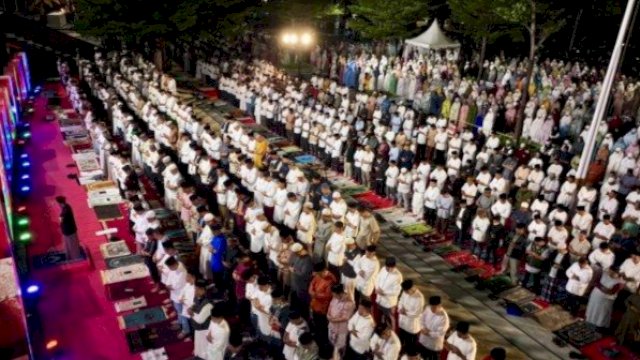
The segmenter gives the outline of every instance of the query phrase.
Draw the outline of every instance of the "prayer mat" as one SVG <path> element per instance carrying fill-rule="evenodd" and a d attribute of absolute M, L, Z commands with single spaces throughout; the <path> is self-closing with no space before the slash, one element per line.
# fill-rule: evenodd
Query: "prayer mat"
<path fill-rule="evenodd" d="M 154 211 L 163 207 L 163 204 L 158 200 L 148 200 L 147 202 L 149 206 L 150 209 L 154 210 Z"/>
<path fill-rule="evenodd" d="M 104 285 L 128 281 L 137 279 L 141 279 L 150 276 L 149 271 L 146 265 L 142 264 L 133 264 L 128 266 L 107 270 L 102 270 L 101 275 L 102 281 Z"/>
<path fill-rule="evenodd" d="M 498 294 L 503 292 L 509 289 L 514 287 L 509 277 L 504 275 L 499 275 L 490 278 L 483 281 L 483 288 L 486 289 L 493 294 Z"/>
<path fill-rule="evenodd" d="M 117 188 L 116 184 L 112 181 L 111 180 L 108 180 L 104 181 L 98 181 L 93 183 L 86 186 L 87 190 L 87 192 L 98 191 L 99 191 Z"/>
<path fill-rule="evenodd" d="M 315 163 L 317 159 L 312 155 L 301 155 L 296 157 L 295 158 L 295 162 L 300 164 L 303 165 L 307 165 Z"/>
<path fill-rule="evenodd" d="M 544 308 L 541 306 L 534 301 L 531 301 L 520 305 L 519 306 L 522 311 L 523 315 L 531 315 L 540 311 Z"/>
<path fill-rule="evenodd" d="M 286 154 L 291 153 L 300 152 L 301 150 L 299 147 L 295 146 L 287 146 L 280 149 L 282 151 Z"/>
<path fill-rule="evenodd" d="M 331 180 L 331 185 L 335 188 L 341 191 L 345 188 L 353 186 L 358 186 L 358 184 L 351 180 L 352 179 L 341 177 L 336 177 L 332 179 Z"/>
<path fill-rule="evenodd" d="M 113 301 L 124 300 L 129 299 L 133 297 L 138 297 L 143 295 L 148 292 L 150 287 L 148 278 L 134 280 L 111 284 L 105 285 L 105 290 L 107 298 Z"/>
<path fill-rule="evenodd" d="M 100 245 L 100 250 L 102 254 L 103 258 L 107 259 L 109 258 L 130 255 L 131 253 L 124 239 L 119 241 L 106 243 Z"/>
<path fill-rule="evenodd" d="M 66 252 L 55 251 L 46 253 L 41 255 L 37 255 L 33 257 L 33 263 L 34 268 L 39 269 L 43 269 L 47 268 L 85 260 L 87 257 L 84 248 L 81 247 L 80 250 L 81 251 L 80 258 L 69 261 L 67 259 Z"/>
<path fill-rule="evenodd" d="M 366 207 L 372 210 L 384 210 L 394 207 L 393 200 L 382 197 L 372 192 L 367 192 L 369 193 L 360 194 L 354 197 L 361 205 Z M 407 214 L 404 215 L 407 216 Z"/>
<path fill-rule="evenodd" d="M 443 261 L 444 260 L 451 265 L 455 267 L 461 266 L 461 265 L 465 264 L 470 261 L 470 259 L 474 257 L 475 256 L 468 251 L 466 250 L 462 250 L 464 251 L 459 251 L 450 253 L 444 256 L 443 257 Z"/>
<path fill-rule="evenodd" d="M 418 224 L 408 225 L 403 226 L 399 229 L 403 232 L 402 233 L 408 236 L 418 236 L 427 234 L 432 232 L 433 228 L 430 226 L 426 224 L 422 223 L 416 223 Z"/>
<path fill-rule="evenodd" d="M 555 333 L 558 337 L 576 348 L 580 348 L 602 339 L 603 336 L 597 331 L 595 326 L 584 321 L 578 321 L 553 332 Z"/>
<path fill-rule="evenodd" d="M 157 219 L 159 220 L 176 216 L 174 212 L 170 210 L 165 208 L 160 208 L 162 209 L 154 209 L 154 213 Z"/>
<path fill-rule="evenodd" d="M 97 216 L 98 220 L 103 221 L 107 221 L 112 220 L 119 219 L 123 217 L 119 207 L 117 204 L 111 204 L 109 205 L 102 205 L 94 206 L 93 209 Z"/>
<path fill-rule="evenodd" d="M 165 231 L 169 230 L 173 230 L 182 228 L 182 222 L 176 217 L 173 217 L 169 218 L 165 218 L 160 220 L 160 225 Z"/>
<path fill-rule="evenodd" d="M 127 343 L 132 354 L 152 349 L 156 349 L 175 342 L 179 341 L 178 335 L 179 335 L 177 330 L 173 330 L 169 327 L 162 326 L 160 327 L 146 328 L 128 332 L 126 334 Z"/>
<path fill-rule="evenodd" d="M 195 246 L 193 243 L 187 242 L 177 242 L 173 244 L 175 248 L 178 252 L 180 254 L 192 253 L 195 252 Z"/>
<path fill-rule="evenodd" d="M 343 197 L 353 197 L 370 193 L 369 189 L 367 187 L 360 185 L 354 185 L 352 186 L 348 186 L 340 189 L 340 193 L 341 193 Z M 356 199 L 354 198 L 354 200 L 358 200 Z"/>
<path fill-rule="evenodd" d="M 163 346 L 162 348 L 156 349 L 152 349 L 144 352 L 140 354 L 142 360 L 162 360 L 169 359 L 166 349 Z"/>
<path fill-rule="evenodd" d="M 121 329 L 128 329 L 144 327 L 146 326 L 164 321 L 168 319 L 167 313 L 165 308 L 160 306 L 160 307 L 147 308 L 139 310 L 129 314 L 118 317 L 118 322 Z"/>
<path fill-rule="evenodd" d="M 147 306 L 146 300 L 144 296 L 141 296 L 130 299 L 118 301 L 114 305 L 117 313 L 138 309 Z"/>
<path fill-rule="evenodd" d="M 123 267 L 136 264 L 140 264 L 144 263 L 144 259 L 142 256 L 133 254 L 135 255 L 129 255 L 118 257 L 114 257 L 106 259 L 105 260 L 106 265 L 107 269 L 114 269 Z"/>
<path fill-rule="evenodd" d="M 442 257 L 447 255 L 451 253 L 460 251 L 460 250 L 457 246 L 453 245 L 446 245 L 433 249 L 433 252 L 437 255 Z"/>
<path fill-rule="evenodd" d="M 583 355 L 592 360 L 609 360 L 613 359 L 626 360 L 640 360 L 640 355 L 634 354 L 627 348 L 618 344 L 615 338 L 611 337 L 603 337 L 603 338 L 585 346 L 580 349 Z"/>
<path fill-rule="evenodd" d="M 522 287 L 519 286 L 512 289 L 506 291 L 500 294 L 500 297 L 504 299 L 505 301 L 516 304 L 521 304 L 529 302 L 535 299 L 536 295 L 530 291 Z"/>
<path fill-rule="evenodd" d="M 556 331 L 577 321 L 570 313 L 564 310 L 561 306 L 557 305 L 553 305 L 536 313 L 531 316 L 538 321 L 543 327 L 551 331 Z"/>
<path fill-rule="evenodd" d="M 165 235 L 168 239 L 173 240 L 179 240 L 186 239 L 187 237 L 187 232 L 183 229 L 172 229 L 174 230 L 169 230 L 165 232 Z"/>

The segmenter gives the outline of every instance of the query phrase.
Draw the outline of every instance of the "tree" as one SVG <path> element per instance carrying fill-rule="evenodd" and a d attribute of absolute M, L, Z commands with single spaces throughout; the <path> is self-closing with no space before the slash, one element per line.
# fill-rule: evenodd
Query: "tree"
<path fill-rule="evenodd" d="M 424 18 L 428 9 L 427 2 L 423 0 L 398 0 L 394 1 L 382 0 L 355 0 L 353 4 L 349 8 L 355 17 L 349 21 L 348 27 L 360 33 L 363 37 L 371 39 L 383 39 L 402 38 L 411 35 L 416 26 L 416 22 Z"/>
<path fill-rule="evenodd" d="M 482 63 L 484 62 L 487 46 L 508 33 L 514 26 L 513 24 L 496 15 L 494 11 L 494 0 L 447 0 L 450 8 L 452 20 L 459 25 L 460 32 L 472 39 L 478 44 L 480 44 L 480 51 L 479 64 L 480 70 L 478 77 L 482 77 Z"/>
<path fill-rule="evenodd" d="M 515 133 L 515 137 L 519 139 L 521 135 L 524 119 L 524 111 L 528 98 L 528 88 L 532 77 L 536 59 L 536 55 L 538 51 L 550 36 L 561 29 L 565 24 L 563 17 L 564 9 L 555 8 L 551 6 L 552 0 L 494 0 L 494 8 L 495 14 L 503 20 L 509 23 L 520 27 L 526 33 L 529 43 L 528 65 L 526 76 L 522 85 L 523 90 L 518 111 Z"/>

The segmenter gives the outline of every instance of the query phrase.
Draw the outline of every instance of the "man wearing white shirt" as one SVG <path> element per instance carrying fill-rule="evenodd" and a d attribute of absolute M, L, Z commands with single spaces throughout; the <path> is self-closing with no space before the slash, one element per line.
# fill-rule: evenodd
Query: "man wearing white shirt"
<path fill-rule="evenodd" d="M 452 333 L 447 339 L 445 345 L 448 351 L 447 360 L 474 360 L 476 357 L 477 349 L 477 345 L 473 337 L 469 333 L 470 324 L 461 320 L 456 326 L 455 332 Z"/>
<path fill-rule="evenodd" d="M 510 217 L 512 209 L 512 205 L 507 199 L 506 193 L 500 193 L 498 201 L 491 206 L 491 212 L 494 217 L 499 217 L 502 225 L 505 225 L 506 220 Z"/>
<path fill-rule="evenodd" d="M 613 264 L 615 260 L 615 255 L 609 246 L 608 242 L 601 242 L 598 247 L 589 254 L 588 259 L 592 267 L 597 274 L 601 274 L 603 271 L 607 271 Z"/>
<path fill-rule="evenodd" d="M 345 359 L 362 360 L 367 360 L 370 347 L 370 340 L 375 328 L 375 322 L 371 313 L 371 302 L 367 299 L 362 299 L 355 314 L 348 320 L 349 342 Z"/>
<path fill-rule="evenodd" d="M 263 340 L 267 341 L 272 331 L 271 326 L 269 321 L 271 316 L 270 309 L 272 304 L 271 287 L 269 284 L 269 278 L 266 276 L 260 276 L 257 281 L 258 286 L 251 301 L 251 306 L 253 311 L 257 316 L 258 327 L 257 332 Z"/>
<path fill-rule="evenodd" d="M 344 225 L 340 220 L 334 224 L 334 230 L 327 242 L 326 246 L 327 254 L 327 261 L 329 269 L 337 278 L 339 275 L 339 268 L 342 266 L 345 259 L 345 252 L 346 248 L 344 232 Z"/>
<path fill-rule="evenodd" d="M 398 302 L 398 318 L 399 336 L 404 347 L 416 345 L 418 336 L 422 327 L 420 321 L 420 319 L 424 309 L 424 297 L 421 291 L 414 285 L 413 280 L 408 279 L 403 281 L 401 285 L 402 289 L 402 293 Z"/>
<path fill-rule="evenodd" d="M 545 218 L 547 214 L 549 207 L 549 203 L 545 200 L 544 195 L 541 194 L 533 201 L 530 207 L 530 211 L 533 213 L 537 212 L 540 214 L 541 218 Z"/>
<path fill-rule="evenodd" d="M 400 354 L 402 347 L 400 339 L 391 326 L 385 323 L 383 323 L 377 326 L 370 341 L 370 349 L 374 360 L 397 360 Z"/>
<path fill-rule="evenodd" d="M 560 220 L 554 220 L 554 226 L 550 228 L 547 234 L 548 240 L 548 245 L 550 249 L 555 250 L 561 247 L 566 248 L 567 246 L 567 240 L 569 236 L 567 229 L 565 228 Z"/>
<path fill-rule="evenodd" d="M 595 248 L 599 247 L 602 242 L 606 242 L 608 243 L 611 239 L 616 230 L 615 226 L 611 222 L 611 218 L 608 214 L 602 217 L 604 218 L 596 226 L 593 231 L 593 238 L 592 243 Z"/>
<path fill-rule="evenodd" d="M 605 214 L 610 215 L 612 219 L 617 215 L 618 207 L 618 201 L 616 197 L 616 193 L 613 191 L 609 191 L 606 197 L 601 199 L 598 209 L 598 216 L 601 220 Z"/>
<path fill-rule="evenodd" d="M 626 283 L 625 288 L 633 294 L 637 292 L 640 284 L 640 253 L 637 249 L 632 252 L 631 257 L 624 261 L 620 267 L 620 273 L 622 277 Z"/>
<path fill-rule="evenodd" d="M 425 204 L 424 202 L 425 210 L 424 214 L 426 222 L 431 225 L 435 224 L 437 213 L 437 200 L 440 196 L 440 188 L 437 186 L 437 182 L 435 180 L 431 180 L 424 194 Z"/>
<path fill-rule="evenodd" d="M 468 177 L 467 180 L 461 189 L 461 194 L 463 199 L 466 203 L 469 206 L 473 205 L 475 201 L 476 197 L 478 193 L 478 188 L 475 183 L 475 179 L 472 177 Z"/>
<path fill-rule="evenodd" d="M 449 328 L 449 318 L 447 313 L 442 306 L 440 296 L 433 296 L 429 298 L 429 304 L 425 308 L 421 316 L 420 321 L 421 331 L 420 329 L 419 343 L 420 349 L 424 360 L 439 360 L 444 346 L 445 335 Z"/>
<path fill-rule="evenodd" d="M 579 309 L 583 298 L 593 277 L 593 271 L 586 258 L 581 258 L 567 269 L 566 274 L 568 281 L 566 285 L 566 290 L 568 294 L 567 305 L 567 310 L 575 315 Z"/>
<path fill-rule="evenodd" d="M 571 223 L 572 229 L 572 236 L 577 237 L 580 232 L 583 231 L 588 235 L 590 234 L 592 226 L 593 220 L 593 216 L 585 210 L 585 206 L 578 206 L 576 213 L 572 219 Z"/>
<path fill-rule="evenodd" d="M 287 324 L 283 338 L 284 345 L 283 352 L 284 358 L 287 360 L 295 360 L 295 354 L 296 350 L 299 345 L 299 337 L 304 333 L 309 331 L 309 328 L 306 322 L 302 317 L 297 311 L 292 311 L 289 315 L 289 323 Z"/>
<path fill-rule="evenodd" d="M 354 270 L 356 274 L 356 281 L 355 286 L 357 291 L 356 294 L 356 302 L 361 298 L 370 298 L 374 289 L 377 276 L 380 270 L 380 264 L 376 254 L 376 245 L 369 245 L 366 249 L 364 255 L 357 258 L 354 264 Z"/>
<path fill-rule="evenodd" d="M 170 257 L 163 263 L 168 269 L 165 284 L 170 293 L 170 298 L 177 313 L 183 337 L 190 333 L 190 328 L 188 319 L 179 315 L 183 312 L 183 305 L 180 301 L 180 297 L 183 290 L 187 283 L 187 272 L 174 257 Z"/>
<path fill-rule="evenodd" d="M 192 273 L 188 272 L 186 276 L 186 283 L 180 292 L 178 301 L 183 309 L 178 314 L 178 316 L 184 318 L 186 323 L 190 327 L 188 332 L 183 331 L 179 336 L 181 339 L 185 337 L 189 334 L 191 329 L 190 322 L 192 317 L 189 311 L 194 304 L 195 295 L 196 287 L 195 288 L 196 276 Z"/>
<path fill-rule="evenodd" d="M 386 182 L 385 181 L 386 188 L 386 192 L 387 198 L 397 201 L 396 193 L 396 189 L 398 181 L 398 176 L 400 175 L 400 171 L 396 164 L 393 160 L 389 162 L 389 166 L 385 172 Z"/>
<path fill-rule="evenodd" d="M 193 304 L 187 310 L 187 311 L 191 318 L 191 324 L 194 330 L 194 355 L 199 358 L 204 359 L 207 357 L 208 337 L 210 321 L 210 317 L 213 307 L 212 305 L 206 296 L 206 291 L 207 281 L 200 279 L 195 282 L 195 296 L 193 300 Z"/>
<path fill-rule="evenodd" d="M 403 280 L 402 273 L 396 268 L 396 259 L 393 257 L 388 257 L 385 261 L 385 267 L 381 269 L 376 278 L 375 285 L 376 301 L 381 316 L 383 316 L 395 329 L 395 316 L 394 312 L 398 302 L 398 298 L 402 289 L 401 285 Z"/>

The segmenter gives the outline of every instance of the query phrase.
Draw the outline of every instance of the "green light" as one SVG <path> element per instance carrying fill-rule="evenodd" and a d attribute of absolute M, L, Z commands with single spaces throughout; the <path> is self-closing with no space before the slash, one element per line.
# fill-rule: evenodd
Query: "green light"
<path fill-rule="evenodd" d="M 29 219 L 25 217 L 18 219 L 18 225 L 20 226 L 24 226 L 22 227 L 29 225 Z"/>
<path fill-rule="evenodd" d="M 25 138 L 30 138 L 31 136 L 31 132 L 26 132 L 22 134 L 22 137 Z"/>
<path fill-rule="evenodd" d="M 31 233 L 23 233 L 19 235 L 19 240 L 24 242 L 29 241 L 33 238 L 32 237 Z"/>

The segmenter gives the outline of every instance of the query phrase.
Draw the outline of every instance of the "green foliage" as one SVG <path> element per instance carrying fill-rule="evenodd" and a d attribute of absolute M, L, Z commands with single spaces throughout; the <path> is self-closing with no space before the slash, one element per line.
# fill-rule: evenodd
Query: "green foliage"
<path fill-rule="evenodd" d="M 495 0 L 448 0 L 448 4 L 451 11 L 452 20 L 456 23 L 460 32 L 477 42 L 486 39 L 487 43 L 491 43 L 510 32 L 514 25 L 496 14 L 496 10 L 501 10 L 494 7 Z"/>
<path fill-rule="evenodd" d="M 165 39 L 169 40 L 177 38 L 200 39 L 211 37 L 228 36 L 237 34 L 245 29 L 246 19 L 252 10 L 251 6 L 254 2 L 247 0 L 192 0 L 186 1 L 164 0 L 77 0 L 78 19 L 75 25 L 79 32 L 96 37 L 112 36 L 129 41 L 137 41 L 145 39 Z"/>
<path fill-rule="evenodd" d="M 421 0 L 397 0 L 393 1 L 383 0 L 355 0 L 349 8 L 354 15 L 354 19 L 349 20 L 348 26 L 352 29 L 359 32 L 363 36 L 370 39 L 386 39 L 407 37 L 411 35 L 416 26 L 416 22 L 427 16 L 428 2 Z"/>
<path fill-rule="evenodd" d="M 307 0 L 271 0 L 266 3 L 265 8 L 271 21 L 277 26 L 300 25 L 312 25 L 318 20 L 328 16 L 334 15 L 331 11 L 339 9 L 339 6 L 334 4 L 333 0 L 317 0 L 313 1 Z"/>

